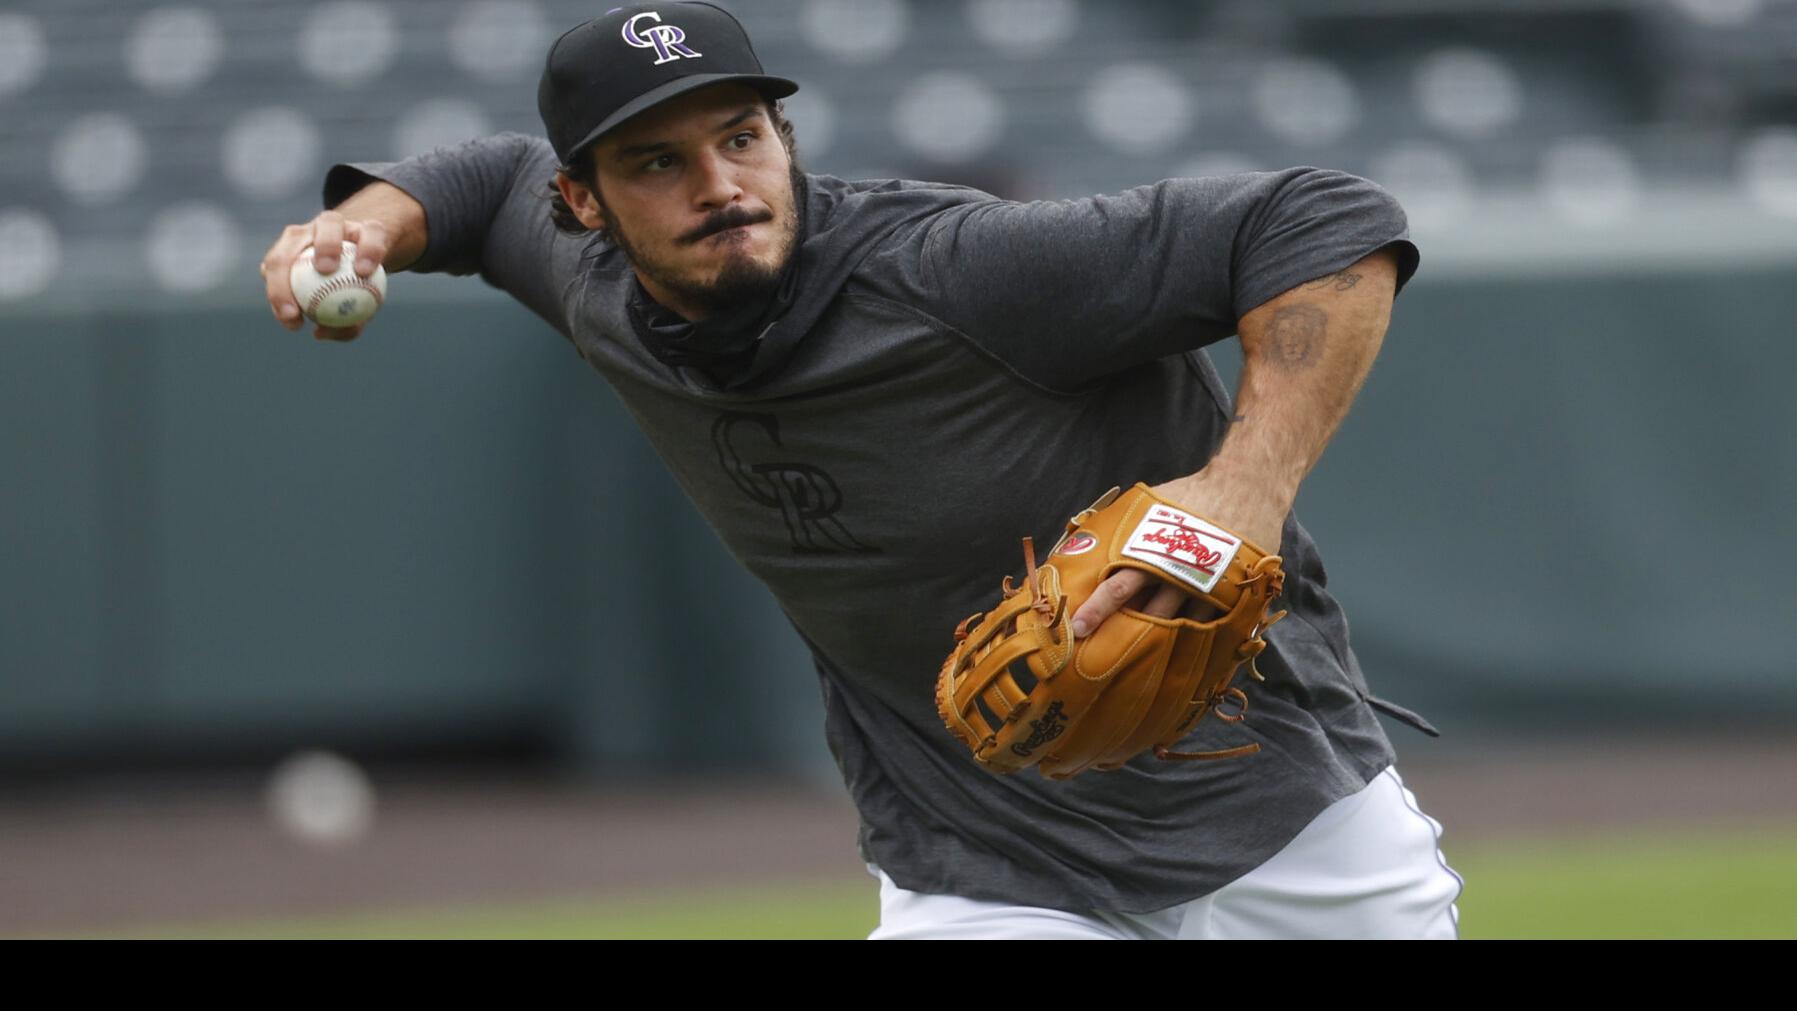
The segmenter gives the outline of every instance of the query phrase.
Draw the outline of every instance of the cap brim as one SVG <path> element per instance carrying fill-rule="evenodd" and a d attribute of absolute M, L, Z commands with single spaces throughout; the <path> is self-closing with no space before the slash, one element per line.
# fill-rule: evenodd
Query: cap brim
<path fill-rule="evenodd" d="M 690 91 L 716 84 L 733 82 L 745 84 L 756 89 L 769 98 L 777 100 L 795 94 L 800 86 L 788 79 L 765 75 L 727 74 L 703 74 L 684 76 L 647 92 L 615 111 L 585 137 L 572 147 L 572 151 L 579 151 L 633 117 L 657 105 Z"/>

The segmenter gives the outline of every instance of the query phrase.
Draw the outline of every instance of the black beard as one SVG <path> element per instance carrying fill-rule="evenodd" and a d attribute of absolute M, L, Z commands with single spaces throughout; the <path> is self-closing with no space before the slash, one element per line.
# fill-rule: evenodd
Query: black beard
<path fill-rule="evenodd" d="M 790 176 L 788 211 L 781 225 L 785 247 L 777 264 L 770 267 L 746 257 L 731 257 L 711 282 L 697 284 L 668 277 L 643 259 L 607 206 L 601 204 L 599 208 L 607 235 L 618 244 L 635 269 L 643 274 L 685 305 L 698 309 L 708 317 L 766 301 L 774 297 L 798 247 L 799 213 L 798 202 L 802 195 L 801 173 L 795 160 Z M 680 244 L 703 242 L 722 230 L 767 220 L 744 211 L 720 211 L 694 232 L 679 239 Z"/>

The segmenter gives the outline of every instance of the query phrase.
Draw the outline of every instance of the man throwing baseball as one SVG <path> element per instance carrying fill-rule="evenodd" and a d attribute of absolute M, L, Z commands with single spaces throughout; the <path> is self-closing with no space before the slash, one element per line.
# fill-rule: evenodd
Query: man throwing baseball
<path fill-rule="evenodd" d="M 825 733 L 861 817 L 860 851 L 882 889 L 879 937 L 1455 937 L 1460 882 L 1438 853 L 1439 827 L 1403 785 L 1374 707 L 1426 729 L 1421 719 L 1371 696 L 1312 540 L 1290 511 L 1299 487 L 1357 394 L 1385 333 L 1394 296 L 1419 262 L 1400 208 L 1370 182 L 1315 168 L 1163 182 L 1108 197 L 1018 204 L 962 187 L 897 180 L 854 182 L 802 172 L 778 102 L 798 85 L 764 73 L 739 22 L 709 3 L 667 3 L 621 7 L 564 33 L 549 50 L 538 96 L 547 139 L 506 133 L 394 164 L 335 165 L 325 181 L 325 213 L 282 234 L 262 263 L 272 311 L 290 329 L 303 324 L 286 282 L 293 259 L 315 244 L 320 271 L 334 270 L 340 241 L 357 244 L 356 268 L 479 274 L 544 317 L 612 385 L 734 556 L 768 585 L 813 653 L 827 708 Z M 1245 720 L 1198 722 L 1179 750 L 1238 754 L 1224 761 L 1168 762 L 1145 753 L 1117 768 L 1058 781 L 1029 770 L 1002 777 L 981 766 L 944 726 L 933 693 L 956 623 L 989 605 L 1025 534 L 1046 547 L 1102 491 L 1142 482 L 1160 499 L 1282 556 L 1284 621 L 1266 631 Z M 1123 609 L 1172 617 L 1188 600 L 1181 590 L 1124 567 L 1063 618 L 1078 642 Z M 1239 334 L 1245 365 L 1234 405 L 1201 347 Z M 353 340 L 359 327 L 316 330 L 322 339 Z"/>

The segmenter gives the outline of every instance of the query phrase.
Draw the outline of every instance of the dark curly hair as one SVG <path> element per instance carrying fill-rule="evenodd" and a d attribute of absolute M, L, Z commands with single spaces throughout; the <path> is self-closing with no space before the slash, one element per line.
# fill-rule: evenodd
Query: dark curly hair
<path fill-rule="evenodd" d="M 551 218 L 557 230 L 574 235 L 588 234 L 590 230 L 579 219 L 560 193 L 553 177 L 546 186 Z M 575 153 L 569 165 L 558 165 L 557 172 L 580 182 L 597 191 L 596 166 L 593 153 L 595 145 L 588 145 Z M 793 125 L 784 116 L 782 102 L 766 99 L 769 118 L 778 133 L 792 163 L 794 175 L 800 172 L 797 148 Z"/>

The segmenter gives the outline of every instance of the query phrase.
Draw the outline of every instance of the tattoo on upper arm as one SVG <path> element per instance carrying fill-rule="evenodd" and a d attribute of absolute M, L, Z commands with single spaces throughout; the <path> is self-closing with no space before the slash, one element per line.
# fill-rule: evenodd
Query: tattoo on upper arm
<path fill-rule="evenodd" d="M 1360 280 L 1362 275 L 1355 273 L 1347 268 L 1339 272 L 1309 282 L 1301 287 L 1306 291 L 1319 291 L 1327 289 L 1340 292 L 1349 290 L 1355 287 Z"/>
<path fill-rule="evenodd" d="M 1323 355 L 1327 316 L 1323 310 L 1313 305 L 1299 304 L 1281 307 L 1275 313 L 1270 323 L 1263 360 L 1291 371 L 1305 369 L 1315 364 Z"/>

